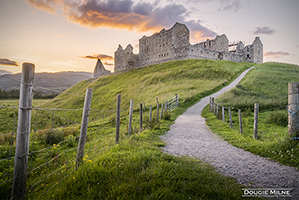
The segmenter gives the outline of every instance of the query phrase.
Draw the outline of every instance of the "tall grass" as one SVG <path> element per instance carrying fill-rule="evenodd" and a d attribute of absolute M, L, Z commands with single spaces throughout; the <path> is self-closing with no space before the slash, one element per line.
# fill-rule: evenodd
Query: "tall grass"
<path fill-rule="evenodd" d="M 265 109 L 279 107 L 288 105 L 288 82 L 298 82 L 299 80 L 298 74 L 299 74 L 299 65 L 294 65 L 282 63 L 264 63 L 257 66 L 247 74 L 246 78 L 241 81 L 237 86 L 237 87 L 215 99 L 216 103 L 227 107 L 232 106 L 236 108 L 246 108 L 250 107 L 253 108 L 255 103 L 259 103 L 261 109 Z"/>

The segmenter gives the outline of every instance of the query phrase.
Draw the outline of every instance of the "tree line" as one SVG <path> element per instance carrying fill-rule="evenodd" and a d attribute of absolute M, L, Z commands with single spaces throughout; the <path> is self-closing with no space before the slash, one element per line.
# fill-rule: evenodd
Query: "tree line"
<path fill-rule="evenodd" d="M 18 89 L 13 89 L 8 91 L 0 89 L 0 99 L 17 99 L 19 98 L 20 90 Z M 33 98 L 38 99 L 51 99 L 57 96 L 59 94 L 53 92 L 50 94 L 46 94 L 41 91 L 33 90 Z"/>

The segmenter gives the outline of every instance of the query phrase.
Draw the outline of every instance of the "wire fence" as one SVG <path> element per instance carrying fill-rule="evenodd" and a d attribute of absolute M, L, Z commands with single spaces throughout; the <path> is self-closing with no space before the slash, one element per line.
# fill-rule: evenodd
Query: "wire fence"
<path fill-rule="evenodd" d="M 34 107 L 30 108 L 31 113 L 30 132 L 21 132 L 17 133 L 18 117 L 20 107 L 1 105 L 0 110 L 1 119 L 0 126 L 0 184 L 1 196 L 6 199 L 13 199 L 21 195 L 26 194 L 29 198 L 41 198 L 55 188 L 76 171 L 76 161 L 78 152 L 81 123 L 83 113 L 83 109 L 39 108 L 41 107 Z M 115 144 L 113 138 L 107 139 L 104 132 L 114 133 L 115 129 L 116 110 L 103 110 L 89 109 L 89 128 L 87 134 L 85 152 L 83 159 L 83 163 L 92 163 L 99 151 L 106 146 Z M 25 174 L 18 177 L 14 177 L 16 142 L 16 134 L 30 134 L 30 142 L 28 152 L 18 156 L 19 159 L 25 158 L 28 160 Z M 152 128 L 156 121 L 155 117 L 150 118 L 152 110 L 144 106 L 143 109 L 143 128 Z M 26 187 L 22 192 L 11 196 L 14 179 L 24 177 L 26 177 Z M 166 101 L 163 109 L 157 110 L 157 122 L 167 115 L 168 110 Z M 128 132 L 128 122 L 121 121 L 121 138 Z M 124 118 L 128 116 L 128 111 L 124 110 L 120 110 L 120 117 Z M 133 118 L 135 122 L 139 119 L 138 115 L 139 111 L 136 111 Z M 172 103 L 178 106 L 178 95 L 171 99 L 176 99 Z M 138 132 L 138 127 L 135 125 L 133 132 Z M 81 94 L 75 98 L 82 98 Z"/>
<path fill-rule="evenodd" d="M 233 107 L 225 107 L 219 104 L 215 103 L 213 98 L 211 98 L 209 108 L 212 113 L 220 120 L 228 124 L 229 124 L 230 128 L 237 130 L 242 134 L 252 137 L 259 140 L 279 140 L 289 135 L 288 133 L 289 115 L 295 118 L 296 109 L 292 111 L 289 111 L 289 105 L 278 106 L 270 108 L 268 107 L 263 109 L 259 109 L 260 104 L 255 104 L 255 107 L 250 107 L 241 109 L 237 109 Z M 299 126 L 299 122 L 297 119 L 297 126 Z M 292 139 L 299 139 L 296 137 L 292 137 Z M 263 108 L 263 104 L 261 107 Z"/>

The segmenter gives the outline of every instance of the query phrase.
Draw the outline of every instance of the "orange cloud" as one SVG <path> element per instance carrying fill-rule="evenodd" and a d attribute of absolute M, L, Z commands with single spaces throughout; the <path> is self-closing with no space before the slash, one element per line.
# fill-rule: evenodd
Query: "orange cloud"
<path fill-rule="evenodd" d="M 16 61 L 12 61 L 8 59 L 2 58 L 0 58 L 0 65 L 16 66 L 19 66 L 17 62 Z"/>
<path fill-rule="evenodd" d="M 276 52 L 270 51 L 267 52 L 266 53 L 265 51 L 264 56 L 269 57 L 275 58 L 279 58 L 283 56 L 285 56 L 292 55 L 290 53 L 281 51 Z"/>
<path fill-rule="evenodd" d="M 78 56 L 82 58 L 95 59 L 100 59 L 104 61 L 108 61 L 112 60 L 113 62 L 114 58 L 113 57 L 108 55 L 102 54 L 95 54 L 93 53 L 92 55 L 82 56 Z"/>
<path fill-rule="evenodd" d="M 57 4 L 59 3 L 59 0 L 26 0 L 26 2 L 30 5 L 31 5 L 39 10 L 45 11 L 49 13 L 53 14 L 55 13 L 57 8 Z"/>
<path fill-rule="evenodd" d="M 152 3 L 140 1 L 139 3 L 131 0 L 123 0 L 119 1 L 111 0 L 86 0 L 78 2 L 70 0 L 26 0 L 29 4 L 37 9 L 52 13 L 56 13 L 59 6 L 62 8 L 63 14 L 71 22 L 92 28 L 105 27 L 132 30 L 139 32 L 146 32 L 150 31 L 155 32 L 160 30 L 163 28 L 170 28 L 176 22 L 185 23 L 189 28 L 193 35 L 192 38 L 197 41 L 201 41 L 210 38 L 214 37 L 218 34 L 201 25 L 201 20 L 185 20 L 189 16 L 189 12 L 183 5 L 175 4 L 169 4 L 163 7 L 158 7 L 159 1 L 157 0 Z"/>

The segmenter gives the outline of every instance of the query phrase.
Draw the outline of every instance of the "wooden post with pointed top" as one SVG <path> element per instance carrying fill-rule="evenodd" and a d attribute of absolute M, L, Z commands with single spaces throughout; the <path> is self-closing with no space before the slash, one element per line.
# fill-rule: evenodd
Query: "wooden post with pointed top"
<path fill-rule="evenodd" d="M 224 123 L 225 121 L 225 112 L 224 114 L 225 111 L 223 105 L 222 107 L 222 119 Z"/>
<path fill-rule="evenodd" d="M 238 109 L 239 121 L 239 126 L 241 135 L 243 132 L 242 122 L 241 109 Z"/>
<path fill-rule="evenodd" d="M 117 103 L 116 118 L 116 143 L 120 142 L 119 141 L 119 137 L 120 125 L 120 115 L 121 99 L 121 95 L 119 95 L 121 94 L 117 95 Z"/>
<path fill-rule="evenodd" d="M 83 113 L 82 118 L 80 134 L 79 142 L 78 147 L 76 163 L 76 169 L 78 168 L 81 163 L 83 158 L 85 145 L 87 132 L 89 115 L 90 111 L 91 102 L 92 98 L 92 94 L 93 90 L 89 88 L 87 88 L 85 97 Z"/>
<path fill-rule="evenodd" d="M 159 118 L 159 105 L 158 98 L 156 98 L 157 104 L 157 119 L 156 120 L 158 124 Z"/>
<path fill-rule="evenodd" d="M 231 107 L 227 108 L 229 109 L 229 117 L 230 123 L 230 127 L 233 128 L 232 120 Z"/>
<path fill-rule="evenodd" d="M 142 109 L 143 105 L 144 104 L 140 103 L 140 132 L 142 132 L 142 128 L 143 118 L 142 116 L 143 112 L 142 114 L 143 110 Z"/>
<path fill-rule="evenodd" d="M 163 116 L 163 101 L 161 104 L 161 111 L 160 120 L 162 120 Z"/>
<path fill-rule="evenodd" d="M 30 136 L 31 116 L 32 105 L 33 95 L 33 87 L 35 72 L 34 74 L 35 69 L 35 65 L 31 63 L 23 63 L 22 68 L 22 77 L 20 87 L 19 109 L 18 116 L 18 122 L 16 140 L 16 144 L 15 157 L 13 178 L 12 195 L 12 199 L 25 199 L 26 185 L 26 179 L 28 159 L 29 145 Z"/>
<path fill-rule="evenodd" d="M 129 137 L 131 135 L 132 131 L 132 122 L 133 108 L 133 99 L 130 100 L 130 104 L 129 119 L 129 124 L 128 131 Z"/>
<path fill-rule="evenodd" d="M 149 110 L 150 108 L 149 113 L 149 118 L 150 128 L 152 125 L 152 105 L 150 105 L 150 106 Z"/>
<path fill-rule="evenodd" d="M 288 118 L 288 130 L 290 137 L 296 137 L 299 132 L 299 82 L 288 83 L 288 113 L 289 111 Z"/>
<path fill-rule="evenodd" d="M 259 105 L 260 104 L 256 103 L 254 105 L 254 133 L 253 137 L 254 139 L 258 139 L 258 119 Z"/>

